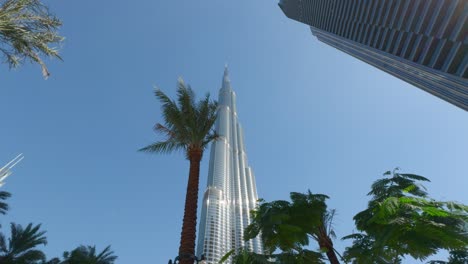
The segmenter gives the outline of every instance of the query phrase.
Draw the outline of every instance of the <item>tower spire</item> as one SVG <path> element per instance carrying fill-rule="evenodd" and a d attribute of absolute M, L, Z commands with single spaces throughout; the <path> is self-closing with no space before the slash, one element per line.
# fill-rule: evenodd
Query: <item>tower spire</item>
<path fill-rule="evenodd" d="M 223 78 L 222 88 L 225 89 L 231 89 L 229 76 L 228 67 L 227 63 L 226 62 L 225 66 Z"/>

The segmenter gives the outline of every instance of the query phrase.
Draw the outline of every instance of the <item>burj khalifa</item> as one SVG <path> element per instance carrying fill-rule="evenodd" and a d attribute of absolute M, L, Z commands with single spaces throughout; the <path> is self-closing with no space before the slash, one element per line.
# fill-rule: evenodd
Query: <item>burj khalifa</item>
<path fill-rule="evenodd" d="M 226 66 L 224 73 L 222 84 L 219 94 L 217 116 L 215 128 L 220 138 L 212 143 L 210 157 L 207 188 L 204 193 L 197 247 L 197 255 L 204 255 L 208 264 L 217 263 L 228 252 L 233 249 L 237 250 L 244 249 L 250 252 L 262 253 L 263 249 L 260 237 L 247 241 L 242 240 L 244 229 L 251 223 L 250 211 L 255 208 L 258 198 L 254 173 L 248 163 L 245 148 L 243 131 L 238 119 L 236 108 L 236 95 L 231 86 L 228 71 Z"/>

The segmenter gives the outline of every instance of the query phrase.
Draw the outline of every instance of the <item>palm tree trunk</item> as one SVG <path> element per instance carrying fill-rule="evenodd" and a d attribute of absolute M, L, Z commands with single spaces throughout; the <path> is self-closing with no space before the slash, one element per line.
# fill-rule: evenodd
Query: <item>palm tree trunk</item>
<path fill-rule="evenodd" d="M 318 242 L 321 249 L 326 249 L 326 253 L 327 257 L 331 264 L 340 264 L 340 263 L 336 254 L 334 250 L 333 243 L 331 239 L 328 235 L 325 228 L 322 226 L 319 230 Z"/>
<path fill-rule="evenodd" d="M 188 256 L 195 256 L 196 223 L 197 221 L 197 208 L 199 185 L 200 162 L 202 157 L 203 151 L 201 150 L 192 150 L 188 152 L 190 164 L 189 176 L 186 195 L 183 223 L 181 235 L 181 240 L 179 250 L 179 255 L 181 259 L 180 264 L 193 264 L 193 260 Z"/>
<path fill-rule="evenodd" d="M 332 246 L 331 248 L 327 248 L 327 252 L 326 253 L 327 257 L 329 260 L 331 264 L 338 264 L 340 263 Z"/>

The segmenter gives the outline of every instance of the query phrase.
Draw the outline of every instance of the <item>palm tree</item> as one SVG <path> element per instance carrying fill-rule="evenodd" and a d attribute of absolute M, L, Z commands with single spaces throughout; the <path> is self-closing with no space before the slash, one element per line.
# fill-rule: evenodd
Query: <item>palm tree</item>
<path fill-rule="evenodd" d="M 96 246 L 80 246 L 70 252 L 64 252 L 64 261 L 60 262 L 60 264 L 113 264 L 117 258 L 117 256 L 115 256 L 113 251 L 111 251 L 110 246 L 106 247 L 103 251 L 98 254 L 96 252 Z"/>
<path fill-rule="evenodd" d="M 334 209 L 330 210 L 327 209 L 326 200 L 330 197 L 320 194 L 312 194 L 309 190 L 307 194 L 297 193 L 291 193 L 291 197 L 294 215 L 295 217 L 294 222 L 304 230 L 308 235 L 310 237 L 318 243 L 320 249 L 325 252 L 329 261 L 333 264 L 339 263 L 336 250 L 335 251 L 332 238 L 337 238 L 332 227 L 333 223 L 333 219 L 336 212 Z"/>
<path fill-rule="evenodd" d="M 468 233 L 463 229 L 468 220 L 468 206 L 452 202 L 441 202 L 429 198 L 423 186 L 419 182 L 428 182 L 427 178 L 418 175 L 398 173 L 398 169 L 384 173 L 386 177 L 373 183 L 370 195 L 372 196 L 367 209 L 357 214 L 354 218 L 357 228 L 361 233 L 353 234 L 342 239 L 354 239 L 353 245 L 346 250 L 345 255 L 346 259 L 355 263 L 361 263 L 364 251 L 367 255 L 381 258 L 389 263 L 400 263 L 404 255 L 409 255 L 416 259 L 424 260 L 429 256 L 435 254 L 439 249 L 454 250 L 462 249 L 468 246 Z"/>
<path fill-rule="evenodd" d="M 48 8 L 38 0 L 4 0 L 0 7 L 0 50 L 10 67 L 15 67 L 21 64 L 26 60 L 37 63 L 41 66 L 43 75 L 46 79 L 50 75 L 46 66 L 40 56 L 60 58 L 57 49 L 49 45 L 59 43 L 64 39 L 56 32 L 61 25 L 61 21 L 49 12 Z"/>
<path fill-rule="evenodd" d="M 293 203 L 285 201 L 275 201 L 268 203 L 262 201 L 253 213 L 253 218 L 252 223 L 245 229 L 245 239 L 248 240 L 253 238 L 261 233 L 262 238 L 267 249 L 272 253 L 279 248 L 284 254 L 295 255 L 301 255 L 304 251 L 303 247 L 309 244 L 309 239 L 315 240 L 318 244 L 320 250 L 326 254 L 329 261 L 333 264 L 339 263 L 333 244 L 332 239 L 335 235 L 332 228 L 332 222 L 335 211 L 327 209 L 326 200 L 328 196 L 320 194 L 312 194 L 310 191 L 305 194 L 292 192 L 290 196 Z M 321 253 L 310 251 L 317 254 L 308 254 L 309 258 L 315 257 L 314 262 L 310 261 L 306 263 L 321 263 Z"/>
<path fill-rule="evenodd" d="M 11 236 L 7 243 L 7 241 L 4 235 L 0 233 L 0 263 L 5 264 L 38 264 L 46 260 L 44 253 L 41 251 L 34 248 L 40 245 L 45 245 L 47 242 L 45 235 L 45 231 L 40 231 L 40 225 L 33 226 L 32 224 L 28 224 L 26 228 L 24 229 L 19 225 L 12 223 L 11 226 Z"/>
<path fill-rule="evenodd" d="M 292 219 L 291 204 L 287 201 L 279 200 L 270 202 L 266 202 L 262 199 L 255 210 L 251 212 L 252 216 L 252 223 L 246 227 L 244 234 L 244 239 L 249 240 L 257 237 L 260 233 L 266 250 L 271 254 L 278 249 L 284 252 L 292 253 L 299 252 L 309 241 L 307 235 L 302 229 L 295 225 L 291 225 Z"/>
<path fill-rule="evenodd" d="M 166 138 L 141 149 L 140 151 L 155 153 L 167 153 L 179 150 L 183 151 L 190 164 L 186 196 L 179 254 L 182 264 L 192 264 L 195 251 L 195 246 L 197 207 L 199 184 L 199 176 L 200 164 L 204 151 L 210 142 L 214 140 L 218 137 L 212 128 L 216 119 L 216 115 L 217 103 L 210 100 L 209 94 L 201 101 L 195 103 L 195 95 L 192 89 L 183 82 L 180 77 L 178 81 L 177 98 L 177 102 L 172 100 L 160 90 L 155 91 L 156 96 L 162 104 L 162 109 L 164 124 L 157 123 L 154 129 L 156 132 L 165 136 Z"/>

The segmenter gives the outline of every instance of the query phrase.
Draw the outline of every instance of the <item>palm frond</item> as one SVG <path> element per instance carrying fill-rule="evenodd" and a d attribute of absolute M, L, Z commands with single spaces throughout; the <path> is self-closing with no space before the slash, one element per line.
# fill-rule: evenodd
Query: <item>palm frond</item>
<path fill-rule="evenodd" d="M 220 264 L 226 262 L 231 256 L 235 254 L 235 249 L 231 249 L 233 250 L 228 251 L 219 261 L 218 263 Z"/>
<path fill-rule="evenodd" d="M 3 53 L 5 60 L 11 67 L 15 67 L 21 64 L 26 60 L 40 64 L 43 75 L 46 79 L 50 75 L 46 66 L 41 57 L 41 56 L 50 57 L 61 59 L 58 52 L 57 45 L 62 42 L 64 38 L 58 34 L 58 30 L 62 24 L 60 20 L 51 13 L 47 7 L 38 0 L 7 0 L 0 6 L 0 52 Z"/>
<path fill-rule="evenodd" d="M 189 151 L 194 150 L 203 152 L 209 143 L 218 138 L 218 136 L 212 129 L 216 119 L 217 102 L 210 100 L 209 94 L 203 99 L 197 102 L 195 100 L 195 94 L 190 86 L 186 85 L 182 78 L 179 78 L 177 88 L 177 100 L 170 99 L 165 93 L 158 89 L 155 90 L 155 95 L 162 105 L 161 106 L 164 124 L 159 123 L 153 128 L 157 133 L 163 135 L 165 139 L 152 144 L 139 150 L 146 152 L 167 153 L 179 150 L 185 150 L 187 159 L 189 156 Z"/>
<path fill-rule="evenodd" d="M 165 135 L 168 139 L 175 139 L 177 135 L 176 134 L 174 131 L 159 123 L 157 123 L 154 128 L 155 132 Z"/>
<path fill-rule="evenodd" d="M 328 233 L 327 235 L 331 237 L 332 238 L 336 238 L 336 236 L 335 232 L 333 228 L 333 220 L 337 210 L 333 209 L 331 210 L 330 210 L 324 215 L 324 219 L 323 221 L 325 226 Z"/>
<path fill-rule="evenodd" d="M 0 233 L 0 252 L 2 252 L 4 254 L 8 252 L 8 249 L 5 236 L 3 235 L 5 234 Z"/>
<path fill-rule="evenodd" d="M 64 260 L 61 264 L 80 264 L 84 263 L 103 264 L 113 264 L 117 258 L 114 254 L 109 245 L 102 251 L 98 255 L 95 246 L 86 246 L 82 245 L 69 252 L 64 252 Z"/>
<path fill-rule="evenodd" d="M 204 140 L 202 144 L 203 149 L 204 148 L 210 143 L 219 139 L 220 139 L 220 137 L 214 130 L 210 132 L 209 132 Z"/>
<path fill-rule="evenodd" d="M 163 154 L 172 152 L 176 150 L 183 149 L 186 147 L 182 144 L 181 144 L 174 140 L 170 140 L 170 141 L 161 142 L 157 142 L 140 149 L 139 150 L 139 151 L 153 153 L 163 153 Z"/>
<path fill-rule="evenodd" d="M 11 223 L 10 230 L 11 228 L 11 234 L 7 244 L 5 237 L 2 233 L 0 236 L 0 257 L 8 259 L 14 263 L 26 263 L 24 264 L 43 262 L 45 261 L 45 256 L 43 252 L 36 249 L 37 246 L 46 244 L 47 242 L 45 235 L 45 231 L 40 231 L 40 225 L 33 226 L 32 224 L 28 224 L 25 229 L 20 225 Z"/>
<path fill-rule="evenodd" d="M 14 255 L 31 250 L 37 246 L 42 245 L 47 245 L 47 240 L 45 236 L 46 231 L 40 231 L 41 224 L 34 226 L 30 223 L 23 229 L 22 225 L 18 225 L 11 222 L 11 237 L 9 241 L 9 251 Z"/>
<path fill-rule="evenodd" d="M 114 262 L 117 258 L 117 256 L 115 256 L 113 251 L 110 248 L 112 247 L 109 245 L 97 256 L 97 260 L 98 260 L 97 264 L 110 264 Z"/>
<path fill-rule="evenodd" d="M 163 113 L 163 117 L 165 125 L 168 129 L 175 132 L 178 138 L 188 138 L 189 134 L 186 127 L 184 123 L 185 122 L 185 118 L 182 113 L 182 111 L 177 104 L 177 103 L 172 100 L 164 93 L 158 89 L 154 91 L 156 96 L 162 104 L 161 108 Z"/>
<path fill-rule="evenodd" d="M 401 175 L 401 176 L 412 180 L 423 181 L 430 182 L 430 180 L 425 177 L 419 175 L 413 174 L 398 174 Z"/>
<path fill-rule="evenodd" d="M 11 194 L 7 192 L 1 191 L 0 192 L 0 214 L 6 214 L 9 208 L 8 204 L 3 202 L 4 201 L 10 197 L 11 197 Z"/>
<path fill-rule="evenodd" d="M 16 263 L 28 263 L 26 264 L 32 263 L 36 263 L 40 261 L 45 262 L 46 260 L 46 256 L 42 251 L 38 250 L 30 250 L 18 255 L 15 259 Z"/>

